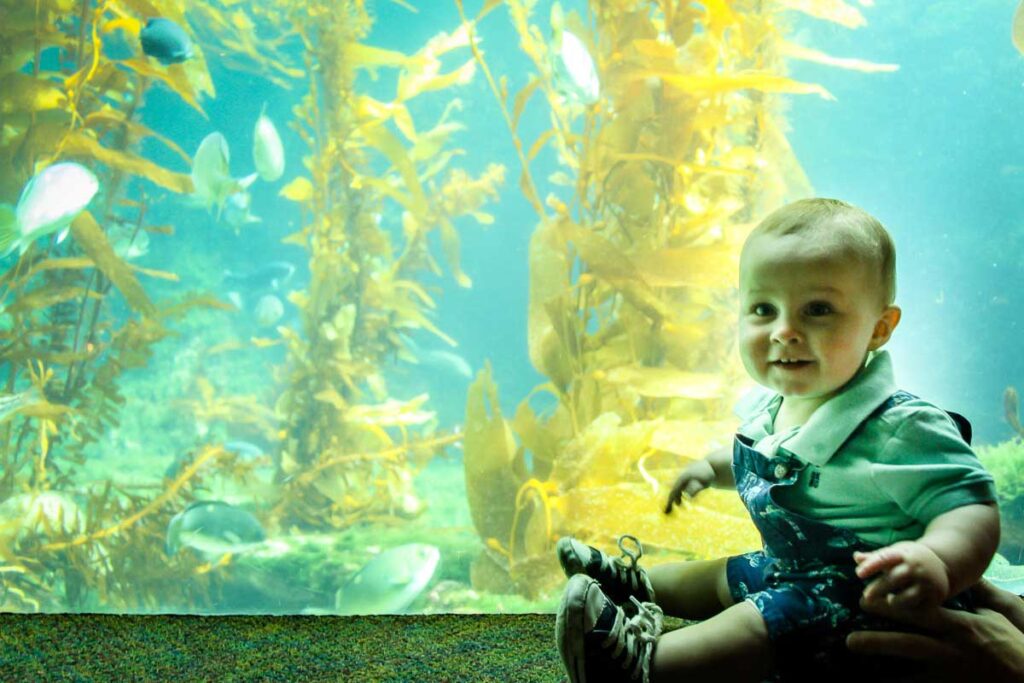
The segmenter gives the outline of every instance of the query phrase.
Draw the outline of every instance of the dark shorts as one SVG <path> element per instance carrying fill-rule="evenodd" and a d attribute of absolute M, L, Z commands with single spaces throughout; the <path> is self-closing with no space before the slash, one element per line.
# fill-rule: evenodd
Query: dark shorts
<path fill-rule="evenodd" d="M 832 683 L 856 679 L 877 682 L 903 681 L 918 670 L 918 665 L 907 659 L 852 654 L 845 647 L 845 637 L 854 630 L 873 629 L 904 631 L 906 627 L 865 613 L 858 605 L 865 583 L 834 567 L 822 567 L 798 572 L 788 571 L 784 563 L 773 559 L 758 551 L 730 557 L 726 566 L 728 585 L 735 602 L 748 600 L 754 604 L 765 620 L 776 661 L 776 672 L 773 681 L 795 682 L 828 680 Z"/>
<path fill-rule="evenodd" d="M 833 630 L 850 621 L 860 612 L 858 602 L 865 583 L 833 567 L 824 567 L 796 572 L 787 570 L 783 563 L 768 557 L 761 550 L 729 558 L 726 568 L 728 583 L 732 597 L 737 602 L 748 600 L 756 606 L 766 622 L 770 640 L 775 642 L 795 631 L 818 631 Z"/>

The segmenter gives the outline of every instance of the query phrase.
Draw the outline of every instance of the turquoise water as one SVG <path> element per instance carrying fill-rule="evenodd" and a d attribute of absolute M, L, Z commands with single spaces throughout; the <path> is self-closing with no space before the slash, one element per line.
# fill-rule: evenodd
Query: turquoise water
<path fill-rule="evenodd" d="M 275 182 L 254 181 L 249 211 L 260 220 L 234 231 L 214 212 L 137 178 L 126 192 L 147 199 L 147 224 L 173 227 L 173 234 L 150 233 L 149 251 L 132 262 L 147 269 L 177 273 L 178 279 L 143 278 L 146 293 L 161 302 L 200 292 L 234 303 L 238 310 L 199 309 L 166 325 L 175 333 L 155 344 L 146 363 L 121 375 L 120 422 L 88 448 L 86 462 L 65 465 L 70 477 L 54 488 L 86 510 L 89 494 L 109 481 L 143 500 L 151 500 L 205 443 L 227 444 L 256 467 L 244 485 L 213 476 L 192 498 L 226 502 L 250 516 L 181 519 L 187 534 L 217 528 L 230 537 L 226 547 L 170 546 L 165 531 L 191 500 L 174 497 L 153 514 L 145 531 L 122 529 L 124 542 L 148 549 L 138 563 L 105 561 L 103 542 L 94 540 L 84 583 L 67 579 L 67 561 L 18 536 L 0 534 L 0 559 L 40 578 L 40 582 L 5 583 L 6 608 L 54 610 L 332 613 L 344 610 L 337 589 L 353 586 L 362 569 L 391 580 L 372 586 L 384 611 L 552 611 L 561 587 L 550 557 L 530 589 L 485 578 L 473 567 L 486 545 L 470 514 L 461 443 L 453 443 L 411 474 L 413 491 L 423 504 L 420 513 L 321 529 L 281 525 L 268 504 L 289 478 L 282 468 L 279 442 L 241 422 L 197 417 L 192 408 L 207 381 L 220 397 L 244 396 L 272 415 L 288 383 L 286 346 L 253 344 L 252 338 L 275 339 L 277 324 L 305 333 L 296 297 L 310 288 L 309 251 L 281 240 L 299 230 L 310 217 L 278 193 L 304 169 L 308 148 L 291 123 L 308 83 L 296 78 L 289 90 L 245 69 L 200 38 L 217 93 L 201 102 L 206 118 L 160 84 L 147 89 L 138 120 L 192 155 L 209 133 L 221 132 L 230 148 L 230 175 L 238 179 L 252 172 L 253 127 L 262 110 L 275 124 L 285 151 L 285 173 Z M 1024 225 L 1018 199 L 1024 179 L 1024 139 L 1016 120 L 1024 105 L 1024 59 L 1010 41 L 1011 2 L 953 2 L 856 4 L 868 23 L 855 31 L 789 12 L 789 39 L 832 55 L 898 65 L 896 71 L 864 74 L 790 59 L 789 77 L 821 85 L 836 97 L 831 102 L 813 95 L 780 95 L 790 143 L 816 194 L 844 199 L 873 213 L 888 227 L 896 242 L 901 326 L 890 343 L 900 386 L 972 420 L 975 446 L 1005 445 L 1016 435 L 1004 417 L 1003 390 L 1024 384 L 1024 359 L 1019 352 Z M 450 141 L 463 152 L 451 162 L 475 178 L 494 162 L 506 167 L 500 198 L 482 209 L 496 216 L 492 226 L 458 218 L 462 266 L 473 287 L 458 287 L 433 236 L 431 249 L 445 273 L 421 277 L 437 305 L 430 321 L 458 343 L 454 348 L 422 330 L 409 333 L 418 364 L 391 358 L 381 369 L 391 398 L 406 400 L 427 393 L 437 433 L 459 434 L 465 424 L 467 393 L 475 374 L 490 364 L 504 417 L 511 419 L 522 400 L 541 413 L 555 409 L 550 395 L 530 396 L 547 378 L 529 362 L 529 242 L 539 218 L 519 188 L 520 162 L 494 96 L 479 70 L 470 83 L 418 97 L 408 107 L 421 132 L 435 123 L 453 97 L 462 101 L 451 116 L 464 126 Z M 381 0 L 367 4 L 376 20 L 365 44 L 411 54 L 440 31 L 454 31 L 460 20 L 454 2 L 410 0 L 417 10 Z M 477 27 L 488 66 L 516 94 L 535 72 L 504 9 L 497 9 Z M 27 471 L 12 473 L 0 491 L 8 532 L 24 522 L 33 501 Z M 528 144 L 550 126 L 550 109 L 539 95 L 524 110 L 517 133 Z M 562 168 L 552 147 L 546 147 L 529 165 L 543 195 L 568 191 L 545 180 Z M 376 79 L 361 71 L 355 91 L 385 101 L 393 98 L 396 72 L 381 67 Z M 190 172 L 182 157 L 150 138 L 139 146 L 142 156 L 179 173 Z M 295 271 L 276 283 L 235 283 L 228 274 L 253 274 L 272 263 L 287 263 Z M 401 243 L 401 208 L 390 200 L 380 206 L 379 224 Z M 1008 505 L 1018 493 L 1012 452 L 998 469 Z M 66 534 L 37 532 L 51 540 L 93 534 L 103 526 L 74 523 Z M 281 300 L 281 317 L 267 324 L 258 302 L 269 294 Z M 534 20 L 547 36 L 551 3 L 536 4 Z M 446 71 L 473 57 L 464 47 L 443 59 Z M 292 38 L 282 50 L 291 64 L 302 64 L 300 44 Z M 161 577 L 170 590 L 132 589 L 135 576 L 148 587 Z M 132 54 L 132 45 L 111 43 L 108 56 Z M 133 315 L 117 300 L 112 317 L 122 322 Z M 586 2 L 564 3 L 565 9 L 585 13 Z M 42 63 L 56 69 L 56 54 L 43 52 Z M 598 529 L 605 543 L 622 530 Z M 467 2 L 467 14 L 474 17 L 482 2 Z M 54 254 L 73 254 L 67 243 Z"/>

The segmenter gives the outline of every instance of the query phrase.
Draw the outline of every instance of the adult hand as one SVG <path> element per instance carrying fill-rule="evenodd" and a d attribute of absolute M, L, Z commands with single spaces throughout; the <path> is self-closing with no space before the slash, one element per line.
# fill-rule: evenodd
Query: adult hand
<path fill-rule="evenodd" d="M 692 463 L 683 469 L 670 492 L 665 509 L 666 514 L 670 513 L 674 505 L 682 506 L 682 499 L 684 494 L 689 498 L 696 496 L 699 492 L 712 485 L 715 479 L 715 472 L 708 460 L 704 459 Z"/>
<path fill-rule="evenodd" d="M 1019 597 L 997 588 L 983 579 L 973 589 L 979 606 L 976 613 L 953 610 L 941 607 L 911 608 L 893 606 L 883 599 L 862 600 L 861 605 L 867 611 L 920 629 L 923 633 L 910 633 L 871 631 L 858 631 L 847 636 L 847 648 L 857 653 L 903 657 L 923 662 L 927 670 L 916 681 L 940 683 L 959 683 L 966 680 L 984 681 L 988 683 L 1024 683 L 1024 605 Z"/>

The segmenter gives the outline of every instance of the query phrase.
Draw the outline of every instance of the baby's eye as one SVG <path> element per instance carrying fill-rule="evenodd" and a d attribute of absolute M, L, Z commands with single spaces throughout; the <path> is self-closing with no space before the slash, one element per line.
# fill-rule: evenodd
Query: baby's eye
<path fill-rule="evenodd" d="M 768 304 L 763 303 L 759 303 L 751 306 L 751 312 L 756 316 L 762 317 L 770 315 L 775 311 L 772 306 Z"/>
<path fill-rule="evenodd" d="M 817 317 L 818 316 L 828 315 L 833 310 L 830 304 L 826 302 L 813 302 L 808 305 L 806 310 L 809 315 Z"/>

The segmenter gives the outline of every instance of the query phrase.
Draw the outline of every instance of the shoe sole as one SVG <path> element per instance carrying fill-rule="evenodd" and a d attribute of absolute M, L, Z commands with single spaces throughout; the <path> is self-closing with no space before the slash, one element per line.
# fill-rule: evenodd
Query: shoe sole
<path fill-rule="evenodd" d="M 597 581 L 583 574 L 577 574 L 572 576 L 563 595 L 556 618 L 556 638 L 560 655 L 565 666 L 571 683 L 586 683 L 584 645 L 583 620 L 587 592 L 592 584 L 597 584 Z"/>

